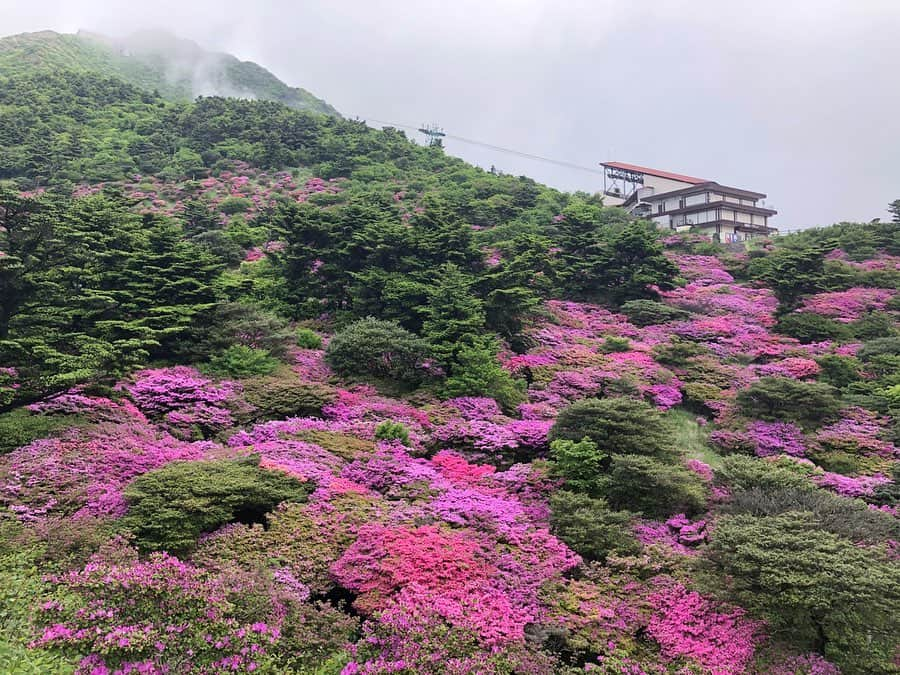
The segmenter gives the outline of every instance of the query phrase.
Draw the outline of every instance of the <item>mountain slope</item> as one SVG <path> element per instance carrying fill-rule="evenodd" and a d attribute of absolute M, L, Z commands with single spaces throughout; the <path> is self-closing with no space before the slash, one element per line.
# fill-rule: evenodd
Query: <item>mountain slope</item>
<path fill-rule="evenodd" d="M 337 112 L 332 106 L 303 89 L 288 86 L 263 67 L 251 62 L 243 62 L 231 55 L 207 51 L 195 43 L 161 31 L 144 31 L 122 39 L 112 38 L 82 31 L 74 35 L 44 31 L 11 36 L 0 40 L 0 76 L 45 70 L 72 70 L 116 77 L 147 91 L 156 91 L 169 100 L 189 100 L 199 96 L 215 95 L 278 101 L 292 108 L 336 116 Z"/>
<path fill-rule="evenodd" d="M 763 242 L 738 255 L 698 235 L 666 233 L 586 194 L 564 194 L 528 179 L 485 171 L 406 138 L 400 130 L 288 108 L 280 102 L 217 97 L 168 101 L 110 71 L 109 47 L 51 36 L 0 73 L 0 615 L 0 672 L 344 673 L 431 672 L 556 675 L 677 672 L 769 675 L 894 673 L 900 621 L 900 447 L 900 246 L 895 223 L 846 224 Z M 152 87 L 160 71 L 129 53 L 119 57 Z M 174 43 L 162 63 L 191 62 Z"/>

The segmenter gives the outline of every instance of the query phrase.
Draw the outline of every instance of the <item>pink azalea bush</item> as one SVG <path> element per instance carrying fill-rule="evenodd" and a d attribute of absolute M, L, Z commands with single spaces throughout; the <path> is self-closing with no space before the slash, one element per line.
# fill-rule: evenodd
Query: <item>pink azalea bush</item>
<path fill-rule="evenodd" d="M 826 472 L 813 477 L 813 481 L 820 487 L 833 491 L 842 496 L 854 498 L 871 496 L 877 487 L 891 482 L 891 478 L 881 475 L 851 477 L 831 472 Z"/>
<path fill-rule="evenodd" d="M 58 438 L 37 440 L 9 454 L 0 469 L 0 500 L 22 520 L 40 520 L 49 514 L 70 516 L 76 518 L 91 516 L 121 516 L 126 509 L 122 491 L 134 477 L 172 461 L 203 459 L 214 453 L 216 445 L 207 441 L 189 443 L 175 438 L 150 426 L 134 423 L 106 427 L 86 433 L 76 429 Z"/>
<path fill-rule="evenodd" d="M 46 627 L 35 642 L 34 646 L 54 646 L 75 654 L 89 654 L 81 660 L 79 672 L 92 674 L 120 672 L 208 672 L 219 669 L 249 672 L 255 669 L 266 656 L 267 650 L 281 637 L 279 628 L 263 622 L 243 623 L 234 617 L 227 586 L 216 576 L 164 553 L 156 553 L 143 562 L 135 558 L 109 561 L 98 556 L 82 569 L 51 577 L 51 581 L 79 600 L 74 604 L 49 601 L 41 607 Z"/>
<path fill-rule="evenodd" d="M 839 291 L 815 294 L 806 299 L 798 311 L 814 313 L 834 319 L 840 322 L 848 323 L 860 318 L 865 312 L 873 310 L 883 310 L 888 302 L 894 295 L 896 291 L 885 289 L 856 287 L 843 291 Z"/>
<path fill-rule="evenodd" d="M 806 450 L 803 434 L 799 427 L 792 423 L 755 421 L 748 426 L 747 437 L 755 446 L 757 456 L 764 457 L 782 454 L 798 457 L 804 457 Z"/>
<path fill-rule="evenodd" d="M 760 624 L 747 618 L 741 609 L 723 611 L 716 608 L 709 600 L 677 583 L 664 583 L 648 597 L 654 611 L 647 628 L 648 634 L 659 643 L 663 657 L 669 659 L 688 658 L 695 662 L 706 672 L 716 675 L 725 675 L 746 671 L 753 658 L 762 628 Z"/>
<path fill-rule="evenodd" d="M 228 381 L 214 382 L 204 377 L 195 369 L 183 366 L 168 368 L 150 369 L 137 372 L 133 377 L 133 381 L 124 384 L 122 388 L 135 403 L 140 411 L 149 416 L 163 419 L 171 431 L 183 436 L 191 436 L 191 428 L 197 428 L 207 434 L 229 427 L 233 424 L 232 408 L 237 405 L 241 389 L 239 384 Z"/>
<path fill-rule="evenodd" d="M 707 524 L 705 520 L 700 520 L 693 522 L 683 514 L 677 514 L 664 522 L 646 521 L 636 523 L 633 529 L 638 540 L 645 546 L 662 546 L 682 555 L 691 555 L 696 553 L 696 547 L 706 541 L 707 535 Z"/>
<path fill-rule="evenodd" d="M 687 283 L 661 295 L 661 302 L 689 311 L 688 319 L 640 328 L 610 309 L 586 302 L 548 301 L 545 315 L 527 330 L 535 346 L 524 354 L 500 353 L 503 368 L 528 380 L 527 400 L 512 414 L 487 397 L 462 397 L 441 401 L 432 390 L 392 397 L 366 385 L 346 385 L 326 366 L 321 349 L 297 349 L 291 354 L 294 381 L 327 386 L 336 393 L 317 415 L 247 424 L 240 382 L 216 381 L 187 366 L 141 370 L 120 385 L 112 400 L 74 390 L 31 405 L 32 415 L 74 415 L 89 426 L 31 442 L 0 459 L 0 503 L 34 530 L 96 518 L 110 523 L 127 512 L 122 492 L 136 476 L 174 461 L 259 456 L 260 467 L 297 477 L 314 487 L 305 504 L 284 503 L 254 523 L 233 522 L 203 536 L 184 561 L 161 553 L 143 558 L 119 543 L 47 579 L 56 599 L 42 607 L 34 646 L 64 650 L 80 661 L 79 673 L 314 671 L 321 663 L 285 666 L 277 657 L 313 644 L 319 655 L 345 655 L 344 675 L 419 672 L 544 674 L 561 668 L 566 657 L 580 658 L 587 673 L 752 672 L 764 629 L 738 608 L 719 605 L 693 588 L 689 570 L 716 526 L 717 504 L 730 498 L 709 464 L 692 458 L 683 464 L 714 493 L 709 512 L 660 520 L 630 519 L 642 549 L 633 555 L 610 555 L 605 564 L 585 562 L 558 537 L 549 499 L 562 482 L 551 466 L 548 435 L 561 408 L 588 396 L 627 396 L 652 402 L 662 410 L 682 408 L 712 428 L 710 439 L 720 450 L 803 464 L 812 483 L 845 497 L 884 501 L 874 491 L 890 482 L 888 467 L 897 456 L 887 417 L 854 406 L 841 411 L 841 420 L 806 433 L 793 423 L 744 419 L 733 402 L 738 392 L 764 375 L 816 381 L 821 375 L 817 356 L 855 353 L 859 345 L 826 342 L 806 346 L 772 332 L 778 302 L 771 290 L 737 282 L 718 258 L 687 253 L 695 238 L 675 235 L 667 251 Z M 298 178 L 282 172 L 269 175 L 238 165 L 199 181 L 198 195 L 216 208 L 229 196 L 249 200 L 249 216 L 278 199 L 302 200 L 342 190 L 341 182 Z M 845 318 L 888 301 L 889 296 L 864 290 L 836 297 L 811 296 L 803 308 Z M 140 194 L 147 209 L 176 213 L 194 193 L 159 182 L 137 180 L 127 189 Z M 812 462 L 825 450 L 849 453 L 866 460 L 858 477 L 823 471 Z M 833 666 L 817 656 L 781 656 L 771 671 L 834 675 Z M 398 183 L 392 205 L 413 223 L 422 196 Z M 248 257 L 276 259 L 283 243 L 259 241 Z M 0 398 L 17 387 L 17 373 L 0 368 Z M 404 426 L 403 440 L 375 437 L 384 422 Z M 606 353 L 610 337 L 627 339 L 627 351 Z M 565 645 L 558 650 L 544 648 L 555 638 Z M 327 261 L 318 260 L 310 271 L 321 273 Z M 323 596 L 338 606 L 322 609 Z M 871 506 L 895 514 L 896 506 Z"/>

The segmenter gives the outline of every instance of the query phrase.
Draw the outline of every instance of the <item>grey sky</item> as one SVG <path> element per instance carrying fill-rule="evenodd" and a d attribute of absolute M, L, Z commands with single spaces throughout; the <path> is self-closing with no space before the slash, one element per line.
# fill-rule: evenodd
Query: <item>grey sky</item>
<path fill-rule="evenodd" d="M 289 83 L 307 88 L 348 115 L 407 124 L 437 122 L 449 133 L 589 167 L 610 158 L 680 172 L 768 193 L 770 204 L 781 211 L 774 223 L 784 229 L 885 216 L 885 204 L 900 196 L 900 0 L 658 0 L 651 2 L 592 0 L 244 0 L 154 1 L 84 0 L 0 0 L 0 35 L 48 28 L 71 33 L 80 27 L 118 35 L 142 28 L 163 27 L 215 49 L 258 62 Z M 602 177 L 486 150 L 449 140 L 447 150 L 477 164 L 528 175 L 563 189 L 598 190 Z"/>

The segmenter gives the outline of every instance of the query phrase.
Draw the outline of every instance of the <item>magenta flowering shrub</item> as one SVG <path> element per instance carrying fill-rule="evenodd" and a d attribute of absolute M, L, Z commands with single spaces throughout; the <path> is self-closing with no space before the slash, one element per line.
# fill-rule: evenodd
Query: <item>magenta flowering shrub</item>
<path fill-rule="evenodd" d="M 527 354 L 508 354 L 507 358 L 501 359 L 503 367 L 516 375 L 521 375 L 527 370 L 543 366 L 550 366 L 556 364 L 558 359 L 556 355 L 548 353 L 531 353 Z"/>
<path fill-rule="evenodd" d="M 547 445 L 547 438 L 552 422 L 540 420 L 524 420 L 514 421 L 508 420 L 506 424 L 484 420 L 467 420 L 457 419 L 433 429 L 432 437 L 439 445 L 479 451 L 490 457 L 521 448 L 533 450 L 544 449 Z"/>
<path fill-rule="evenodd" d="M 81 661 L 79 672 L 88 673 L 135 672 L 170 672 L 199 673 L 223 670 L 253 671 L 265 657 L 268 650 L 280 638 L 280 629 L 263 622 L 243 623 L 234 617 L 226 586 L 216 576 L 164 553 L 157 553 L 142 562 L 135 558 L 110 561 L 97 557 L 83 568 L 53 577 L 51 581 L 76 599 L 76 603 L 49 601 L 41 607 L 45 628 L 35 642 L 35 646 L 53 646 L 75 654 L 89 654 Z"/>
<path fill-rule="evenodd" d="M 822 474 L 813 476 L 813 481 L 820 487 L 833 491 L 842 496 L 856 498 L 872 496 L 877 487 L 891 482 L 891 478 L 881 475 L 851 477 L 831 472 L 826 472 Z"/>
<path fill-rule="evenodd" d="M 647 597 L 654 611 L 646 628 L 649 636 L 659 643 L 662 656 L 667 660 L 688 659 L 697 664 L 706 672 L 716 675 L 727 675 L 746 671 L 754 657 L 756 646 L 760 639 L 762 624 L 748 619 L 742 609 L 721 610 L 695 591 L 690 591 L 680 584 L 663 582 Z"/>
<path fill-rule="evenodd" d="M 431 672 L 439 665 L 440 671 L 449 675 L 467 675 L 471 673 L 490 675 L 503 675 L 514 671 L 533 674 L 552 672 L 553 660 L 525 641 L 485 649 L 478 636 L 471 630 L 448 624 L 444 617 L 442 606 L 423 605 L 405 593 L 379 613 L 378 621 L 370 620 L 363 623 L 363 639 L 351 649 L 355 658 L 341 671 L 341 675 L 381 674 L 394 672 L 415 673 Z"/>
<path fill-rule="evenodd" d="M 745 431 L 719 429 L 710 434 L 710 442 L 726 453 L 748 454 L 752 453 L 759 457 L 767 457 L 781 455 L 788 455 L 794 457 L 806 457 L 806 441 L 801 429 L 794 423 L 755 421 L 750 423 Z"/>
<path fill-rule="evenodd" d="M 767 666 L 767 672 L 773 675 L 841 675 L 840 669 L 815 652 L 801 655 L 787 657 L 778 663 Z"/>
<path fill-rule="evenodd" d="M 763 457 L 784 454 L 796 457 L 804 457 L 806 450 L 803 433 L 794 423 L 755 421 L 747 427 L 747 437 L 755 446 L 756 456 Z"/>
<path fill-rule="evenodd" d="M 439 469 L 427 460 L 409 456 L 407 448 L 397 441 L 380 441 L 372 454 L 366 457 L 357 459 L 344 467 L 340 474 L 342 478 L 395 498 L 416 496 L 430 494 L 436 489 L 451 487 L 451 482 L 443 477 Z"/>
<path fill-rule="evenodd" d="M 443 532 L 435 526 L 425 526 L 413 529 L 368 525 L 360 529 L 358 539 L 332 567 L 332 572 L 340 585 L 358 594 L 355 604 L 361 611 L 370 612 L 385 608 L 390 599 L 406 590 L 406 597 L 397 601 L 408 603 L 414 594 L 422 605 L 437 608 L 447 622 L 474 629 L 486 642 L 500 642 L 521 638 L 524 626 L 530 618 L 519 608 L 512 607 L 506 594 L 485 592 L 490 580 L 498 574 L 498 570 L 479 555 L 479 544 L 461 533 Z"/>
<path fill-rule="evenodd" d="M 190 437 L 192 428 L 199 429 L 205 436 L 233 425 L 232 408 L 238 405 L 241 389 L 238 383 L 228 381 L 214 382 L 204 377 L 195 369 L 184 366 L 170 368 L 142 370 L 135 374 L 132 381 L 121 386 L 135 403 L 140 411 L 151 417 L 164 420 L 172 432 L 184 437 Z"/>
<path fill-rule="evenodd" d="M 467 485 L 479 482 L 484 477 L 495 473 L 496 469 L 493 465 L 485 465 L 471 464 L 458 454 L 448 451 L 441 451 L 431 459 L 431 463 L 437 467 L 442 476 L 456 483 Z"/>
<path fill-rule="evenodd" d="M 139 411 L 135 405 L 126 399 L 117 402 L 106 398 L 86 395 L 76 388 L 40 402 L 26 406 L 32 413 L 48 415 L 67 415 L 80 416 L 93 422 L 125 422 L 130 419 L 139 422 L 147 422 L 146 417 Z"/>
<path fill-rule="evenodd" d="M 886 421 L 874 413 L 858 407 L 845 409 L 842 413 L 842 419 L 819 430 L 816 435 L 816 441 L 825 448 L 844 451 L 849 453 L 893 459 L 900 458 L 900 450 L 892 443 L 881 438 L 885 431 Z"/>
<path fill-rule="evenodd" d="M 466 420 L 482 420 L 496 418 L 502 418 L 503 414 L 498 404 L 493 398 L 483 397 L 459 397 L 447 400 L 444 404 L 447 407 L 455 410 L 459 416 Z"/>
<path fill-rule="evenodd" d="M 536 453 L 546 450 L 548 444 L 547 437 L 553 420 L 537 419 L 512 419 L 502 414 L 496 401 L 490 398 L 465 397 L 447 400 L 433 412 L 435 424 L 430 434 L 430 445 L 463 451 L 494 460 L 511 453 Z"/>
<path fill-rule="evenodd" d="M 330 367 L 324 360 L 324 349 L 300 349 L 292 353 L 292 357 L 294 361 L 292 369 L 299 377 L 302 381 L 313 382 L 326 382 L 333 378 L 334 374 Z"/>
<path fill-rule="evenodd" d="M 861 317 L 865 312 L 873 310 L 883 310 L 890 299 L 895 295 L 895 291 L 886 289 L 856 287 L 843 291 L 821 293 L 808 297 L 798 311 L 815 313 L 845 323 L 851 322 Z"/>
<path fill-rule="evenodd" d="M 711 482 L 713 479 L 713 470 L 708 464 L 696 459 L 689 459 L 685 464 L 686 467 L 693 472 L 698 475 L 706 481 Z"/>
<path fill-rule="evenodd" d="M 380 396 L 373 387 L 357 386 L 347 390 L 339 389 L 335 400 L 322 409 L 326 418 L 374 438 L 374 431 L 378 424 L 384 421 L 392 421 L 404 424 L 410 430 L 410 437 L 414 444 L 423 433 L 431 428 L 431 420 L 426 412 L 410 404 Z"/>
<path fill-rule="evenodd" d="M 693 522 L 683 514 L 677 514 L 664 522 L 650 521 L 645 521 L 635 524 L 633 529 L 638 540 L 645 546 L 661 546 L 681 555 L 691 555 L 696 554 L 696 547 L 707 540 L 707 520 L 700 520 Z"/>
<path fill-rule="evenodd" d="M 467 526 L 479 529 L 509 533 L 519 526 L 527 522 L 526 511 L 520 501 L 498 489 L 450 488 L 434 498 L 428 507 L 439 520 L 458 526 Z"/>
<path fill-rule="evenodd" d="M 758 367 L 757 371 L 760 376 L 777 376 L 790 377 L 796 379 L 814 378 L 820 373 L 821 368 L 817 362 L 813 360 L 800 357 L 789 357 L 779 361 L 762 365 Z"/>
<path fill-rule="evenodd" d="M 678 405 L 682 402 L 682 392 L 676 387 L 671 385 L 661 384 L 651 385 L 647 390 L 657 407 L 663 410 L 667 410 Z"/>
<path fill-rule="evenodd" d="M 78 518 L 88 516 L 122 516 L 127 509 L 121 492 L 134 477 L 175 460 L 197 460 L 212 456 L 217 446 L 209 442 L 185 442 L 147 426 L 136 423 L 110 426 L 87 432 L 75 429 L 57 438 L 37 440 L 9 454 L 0 467 L 0 500 L 22 520 L 41 519 L 50 514 Z"/>

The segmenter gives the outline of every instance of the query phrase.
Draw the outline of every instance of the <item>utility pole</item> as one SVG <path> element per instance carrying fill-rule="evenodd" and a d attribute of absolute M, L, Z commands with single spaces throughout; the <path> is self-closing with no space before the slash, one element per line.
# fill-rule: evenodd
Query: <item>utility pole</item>
<path fill-rule="evenodd" d="M 434 124 L 427 125 L 423 123 L 423 125 L 417 130 L 429 138 L 428 145 L 430 147 L 443 147 L 443 143 L 442 138 L 446 135 L 443 131 L 443 129 Z"/>

